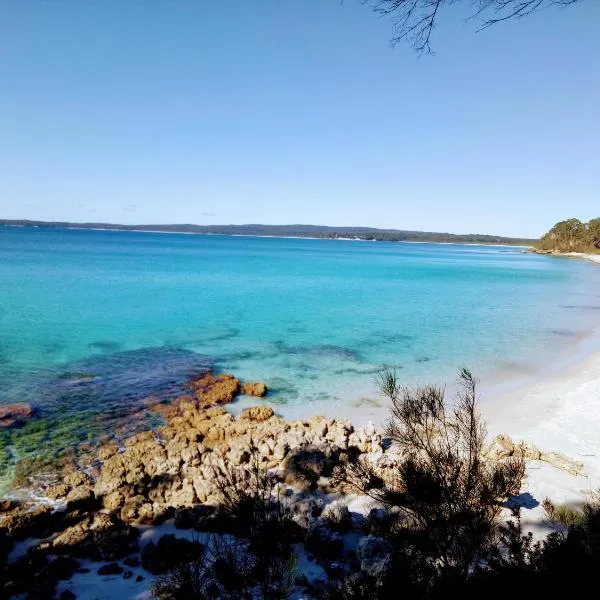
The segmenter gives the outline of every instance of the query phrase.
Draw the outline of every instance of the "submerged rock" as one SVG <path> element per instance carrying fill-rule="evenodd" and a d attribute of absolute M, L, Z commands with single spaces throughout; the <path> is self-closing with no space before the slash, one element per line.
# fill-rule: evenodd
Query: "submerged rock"
<path fill-rule="evenodd" d="M 21 425 L 31 418 L 33 411 L 31 405 L 28 403 L 22 402 L 24 403 L 16 403 L 0 406 L 0 429 L 7 429 L 12 427 Z"/>

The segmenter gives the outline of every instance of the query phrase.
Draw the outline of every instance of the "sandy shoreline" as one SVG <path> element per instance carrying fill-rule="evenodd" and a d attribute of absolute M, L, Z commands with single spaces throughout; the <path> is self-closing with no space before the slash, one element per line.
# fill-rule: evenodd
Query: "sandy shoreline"
<path fill-rule="evenodd" d="M 527 498 L 531 507 L 524 510 L 523 517 L 524 523 L 530 523 L 534 531 L 543 531 L 544 512 L 539 504 L 547 497 L 556 503 L 579 506 L 587 500 L 593 492 L 600 489 L 600 351 L 596 350 L 586 356 L 585 349 L 580 347 L 571 349 L 584 358 L 562 370 L 560 363 L 552 374 L 504 394 L 494 396 L 481 404 L 481 412 L 487 423 L 489 435 L 508 434 L 514 441 L 525 440 L 546 451 L 561 453 L 584 464 L 585 476 L 574 476 L 543 463 L 535 461 L 529 463 L 522 493 L 531 495 Z M 561 255 L 600 264 L 600 254 L 566 253 Z"/>
<path fill-rule="evenodd" d="M 562 453 L 584 465 L 585 477 L 570 475 L 551 466 L 536 461 L 529 463 L 526 480 L 522 492 L 531 495 L 529 499 L 532 508 L 526 509 L 523 514 L 524 522 L 533 522 L 535 530 L 543 518 L 542 506 L 534 506 L 549 496 L 554 502 L 577 506 L 585 502 L 590 493 L 600 488 L 600 352 L 595 352 L 580 363 L 534 384 L 482 403 L 481 412 L 486 420 L 490 437 L 502 433 L 508 434 L 514 440 L 525 440 L 546 451 Z"/>
<path fill-rule="evenodd" d="M 589 262 L 600 264 L 600 254 L 595 254 L 576 252 L 538 252 L 534 251 L 534 253 L 550 256 L 556 257 L 577 258 L 585 260 Z"/>

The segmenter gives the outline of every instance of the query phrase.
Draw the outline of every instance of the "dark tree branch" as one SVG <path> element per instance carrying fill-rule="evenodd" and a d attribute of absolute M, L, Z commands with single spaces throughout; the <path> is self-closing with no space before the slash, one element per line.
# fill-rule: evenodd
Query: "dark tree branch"
<path fill-rule="evenodd" d="M 408 41 L 418 53 L 431 53 L 431 47 L 430 42 L 433 30 L 437 23 L 441 8 L 462 1 L 460 0 L 374 0 L 362 0 L 366 3 L 370 4 L 375 11 L 382 15 L 391 16 L 394 22 L 393 45 L 403 41 Z M 578 3 L 583 0 L 462 0 L 463 4 L 469 1 L 476 8 L 472 18 L 482 21 L 477 32 L 497 23 L 526 16 L 550 7 L 564 7 Z"/>

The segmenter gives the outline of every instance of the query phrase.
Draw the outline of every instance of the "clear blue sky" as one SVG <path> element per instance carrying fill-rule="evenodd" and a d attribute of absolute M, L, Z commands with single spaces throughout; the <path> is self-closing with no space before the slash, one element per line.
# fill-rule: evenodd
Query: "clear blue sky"
<path fill-rule="evenodd" d="M 479 34 L 458 8 L 446 10 L 432 42 L 437 55 L 418 58 L 407 45 L 390 48 L 391 24 L 354 0 L 49 0 L 0 0 L 0 218 L 143 223 L 302 223 L 538 236 L 558 220 L 574 215 L 584 219 L 600 216 L 600 2 L 594 0 L 497 26 Z"/>

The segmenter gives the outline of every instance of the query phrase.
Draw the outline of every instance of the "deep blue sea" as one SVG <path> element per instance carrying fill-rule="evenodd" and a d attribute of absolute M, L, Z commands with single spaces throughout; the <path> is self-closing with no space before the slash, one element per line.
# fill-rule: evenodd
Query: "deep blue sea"
<path fill-rule="evenodd" d="M 50 424 L 38 440 L 41 448 L 63 423 L 62 441 L 72 435 L 93 437 L 98 430 L 110 433 L 120 420 L 127 424 L 131 415 L 152 395 L 167 397 L 178 394 L 187 379 L 207 367 L 232 372 L 241 378 L 266 382 L 272 390 L 270 399 L 284 416 L 330 413 L 347 415 L 378 405 L 373 378 L 383 363 L 397 368 L 404 383 L 453 380 L 459 366 L 467 365 L 482 378 L 502 379 L 533 371 L 584 337 L 596 326 L 600 312 L 600 269 L 579 261 L 526 254 L 519 248 L 466 245 L 446 245 L 20 228 L 0 228 L 0 404 L 28 400 Z M 5 440 L 5 451 L 15 456 L 32 448 L 13 449 Z"/>

